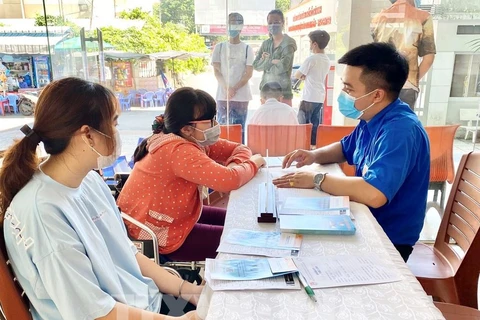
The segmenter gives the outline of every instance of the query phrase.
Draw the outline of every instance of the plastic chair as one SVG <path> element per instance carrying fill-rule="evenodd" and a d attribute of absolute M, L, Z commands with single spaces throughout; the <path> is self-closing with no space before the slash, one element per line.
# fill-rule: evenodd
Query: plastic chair
<path fill-rule="evenodd" d="M 29 303 L 27 298 L 13 273 L 13 271 L 10 267 L 10 263 L 7 254 L 4 238 L 4 233 L 3 228 L 0 228 L 0 307 L 0 318 L 20 320 L 31 320 L 32 317 L 29 311 Z"/>
<path fill-rule="evenodd" d="M 159 90 L 155 92 L 155 95 L 154 100 L 155 106 L 165 106 L 166 102 L 165 95 L 166 90 L 164 89 L 159 89 Z"/>
<path fill-rule="evenodd" d="M 7 95 L 7 97 L 6 97 L 10 106 L 11 107 L 13 108 L 13 112 L 16 114 L 19 113 L 18 109 L 17 102 L 19 98 L 18 95 Z"/>
<path fill-rule="evenodd" d="M 283 156 L 296 149 L 309 149 L 312 129 L 312 124 L 290 125 L 254 125 L 252 124 L 247 126 L 247 143 L 253 154 L 258 153 L 265 157 L 268 148 L 268 156 Z"/>
<path fill-rule="evenodd" d="M 438 212 L 442 215 L 445 201 L 446 183 L 453 183 L 454 177 L 453 146 L 455 135 L 459 125 L 450 125 L 446 126 L 427 126 L 425 129 L 428 135 L 430 143 L 430 156 L 431 160 L 430 165 L 430 179 L 429 190 L 434 190 L 434 196 L 433 201 L 428 204 L 427 209 L 432 206 L 436 208 Z M 439 192 L 441 192 L 440 202 L 437 201 Z"/>
<path fill-rule="evenodd" d="M 221 129 L 220 138 L 232 141 L 238 143 L 242 143 L 242 125 L 240 124 L 234 124 L 230 125 L 221 125 L 220 128 Z"/>
<path fill-rule="evenodd" d="M 126 110 L 127 111 L 131 109 L 131 101 L 133 97 L 132 94 L 130 94 L 125 97 L 119 97 L 119 100 L 122 110 Z"/>
<path fill-rule="evenodd" d="M 477 309 L 477 290 L 480 268 L 480 260 L 478 256 L 480 249 L 480 153 L 471 153 L 462 156 L 442 221 L 433 247 L 417 243 L 408 261 L 409 268 L 417 278 L 428 295 L 440 298 L 444 302 L 464 305 Z"/>
<path fill-rule="evenodd" d="M 154 98 L 153 100 L 155 93 L 150 91 L 143 94 L 142 93 L 141 102 L 141 107 L 146 107 L 147 102 L 149 104 L 147 105 L 151 107 L 156 105 L 154 103 Z"/>
<path fill-rule="evenodd" d="M 0 110 L 3 116 L 5 116 L 6 108 L 8 108 L 9 104 L 9 102 L 7 98 L 3 97 L 3 95 L 0 95 Z"/>
<path fill-rule="evenodd" d="M 434 302 L 435 306 L 441 311 L 446 320 L 480 320 L 480 311 L 472 308 L 459 305 L 452 304 L 439 302 Z"/>
<path fill-rule="evenodd" d="M 353 132 L 356 126 L 337 126 L 323 125 L 319 125 L 317 132 L 316 147 L 317 148 L 323 147 L 331 144 L 336 142 L 340 142 L 341 139 L 346 136 Z M 355 166 L 349 164 L 345 162 L 345 163 L 340 164 L 340 167 L 346 176 L 355 176 L 356 171 Z"/>

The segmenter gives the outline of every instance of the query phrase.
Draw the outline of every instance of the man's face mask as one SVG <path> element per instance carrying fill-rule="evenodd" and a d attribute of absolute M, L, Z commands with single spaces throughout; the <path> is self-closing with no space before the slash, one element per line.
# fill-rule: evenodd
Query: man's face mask
<path fill-rule="evenodd" d="M 116 159 L 120 156 L 122 144 L 120 135 L 118 131 L 119 130 L 115 130 L 114 137 L 113 137 L 115 145 L 115 149 L 112 154 L 108 155 L 103 155 L 94 148 L 94 147 L 87 143 L 87 141 L 82 137 L 84 141 L 91 149 L 93 151 L 98 154 L 97 163 L 97 169 L 102 169 L 106 167 L 108 167 L 115 163 Z M 100 134 L 110 139 L 112 139 L 113 138 L 109 136 L 93 128 L 91 128 Z"/>
<path fill-rule="evenodd" d="M 212 121 L 212 127 L 205 130 L 200 130 L 193 126 L 194 129 L 203 133 L 204 135 L 204 139 L 202 140 L 198 140 L 193 137 L 192 138 L 196 140 L 197 144 L 201 145 L 202 146 L 208 146 L 216 143 L 218 140 L 220 136 L 220 126 L 216 120 L 202 120 L 200 121 L 194 121 L 190 122 L 193 124 L 198 123 L 203 123 Z"/>
<path fill-rule="evenodd" d="M 362 111 L 359 111 L 355 106 L 355 102 L 371 94 L 377 90 L 374 90 L 358 98 L 353 97 L 344 91 L 342 90 L 337 100 L 339 105 L 339 111 L 346 117 L 354 119 L 358 119 L 363 115 L 365 111 L 372 107 L 376 103 L 373 103 Z"/>
<path fill-rule="evenodd" d="M 240 35 L 241 31 L 243 27 L 243 25 L 232 24 L 228 26 L 230 27 L 229 28 L 228 32 L 230 37 L 233 38 L 238 37 L 236 36 Z"/>

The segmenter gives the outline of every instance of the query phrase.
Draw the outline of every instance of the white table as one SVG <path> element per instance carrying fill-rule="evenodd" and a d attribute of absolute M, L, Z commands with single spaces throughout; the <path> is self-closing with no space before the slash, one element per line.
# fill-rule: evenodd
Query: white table
<path fill-rule="evenodd" d="M 353 236 L 329 236 L 309 235 L 304 237 L 300 256 L 315 256 L 374 253 L 400 272 L 403 281 L 384 284 L 322 289 L 314 290 L 319 303 L 312 302 L 303 290 L 234 291 L 214 292 L 207 286 L 197 308 L 199 316 L 207 320 L 226 319 L 230 320 L 239 319 L 285 319 L 290 320 L 299 319 L 367 319 L 445 319 L 426 294 L 367 207 L 351 201 L 351 208 L 357 228 L 357 233 Z M 267 178 L 267 171 L 263 168 L 253 180 L 238 190 L 231 192 L 223 237 L 227 234 L 229 229 L 236 228 L 271 231 L 279 229 L 279 224 L 257 223 L 256 216 L 258 184 Z M 286 196 L 304 196 L 321 195 L 317 190 L 287 189 L 279 189 L 277 194 L 280 201 L 284 201 Z M 337 165 L 319 166 L 309 166 L 308 170 L 321 171 L 339 175 L 343 174 Z M 271 175 L 277 177 L 287 172 L 278 168 L 270 168 Z M 238 258 L 238 255 L 220 253 L 216 259 Z"/>

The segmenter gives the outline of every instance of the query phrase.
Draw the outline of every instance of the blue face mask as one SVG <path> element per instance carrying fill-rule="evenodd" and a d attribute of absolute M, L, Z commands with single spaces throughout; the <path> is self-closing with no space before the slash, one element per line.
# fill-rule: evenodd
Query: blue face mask
<path fill-rule="evenodd" d="M 229 30 L 229 35 L 231 38 L 235 38 L 236 37 L 240 34 L 240 30 Z"/>
<path fill-rule="evenodd" d="M 361 111 L 355 108 L 355 101 L 356 101 L 369 95 L 374 92 L 375 92 L 375 90 L 362 96 L 358 98 L 355 98 L 348 94 L 344 91 L 342 90 L 337 100 L 339 105 L 339 110 L 345 117 L 354 119 L 358 119 L 363 115 L 365 111 L 372 107 L 375 103 L 373 103 L 368 107 Z"/>

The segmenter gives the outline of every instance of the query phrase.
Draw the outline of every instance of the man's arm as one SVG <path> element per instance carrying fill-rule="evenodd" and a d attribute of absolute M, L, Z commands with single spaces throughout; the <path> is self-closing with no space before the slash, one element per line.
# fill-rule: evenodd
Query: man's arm
<path fill-rule="evenodd" d="M 214 62 L 212 63 L 214 70 L 214 74 L 220 86 L 221 85 L 225 90 L 227 87 L 226 82 L 221 72 L 221 66 L 220 62 Z"/>
<path fill-rule="evenodd" d="M 435 58 L 435 54 L 429 54 L 424 56 L 423 55 L 421 62 L 419 66 L 419 80 L 420 80 L 424 77 L 431 67 L 433 63 Z"/>
<path fill-rule="evenodd" d="M 334 143 L 320 148 L 313 151 L 315 158 L 315 162 L 319 164 L 342 163 L 346 161 L 344 154 L 342 150 L 342 146 L 340 142 L 336 142 Z"/>
<path fill-rule="evenodd" d="M 242 77 L 237 84 L 234 85 L 233 88 L 235 92 L 237 91 L 248 83 L 253 74 L 253 66 L 249 65 L 247 65 L 245 71 L 245 72 Z"/>
<path fill-rule="evenodd" d="M 387 198 L 382 192 L 367 182 L 361 177 L 346 177 L 331 175 L 327 175 L 321 186 L 321 190 L 335 196 L 349 196 L 351 201 L 362 203 L 372 208 L 378 208 L 387 203 Z"/>
<path fill-rule="evenodd" d="M 305 80 L 306 76 L 306 74 L 305 76 L 302 72 L 301 73 L 298 69 L 294 75 L 295 78 L 301 80 Z"/>

